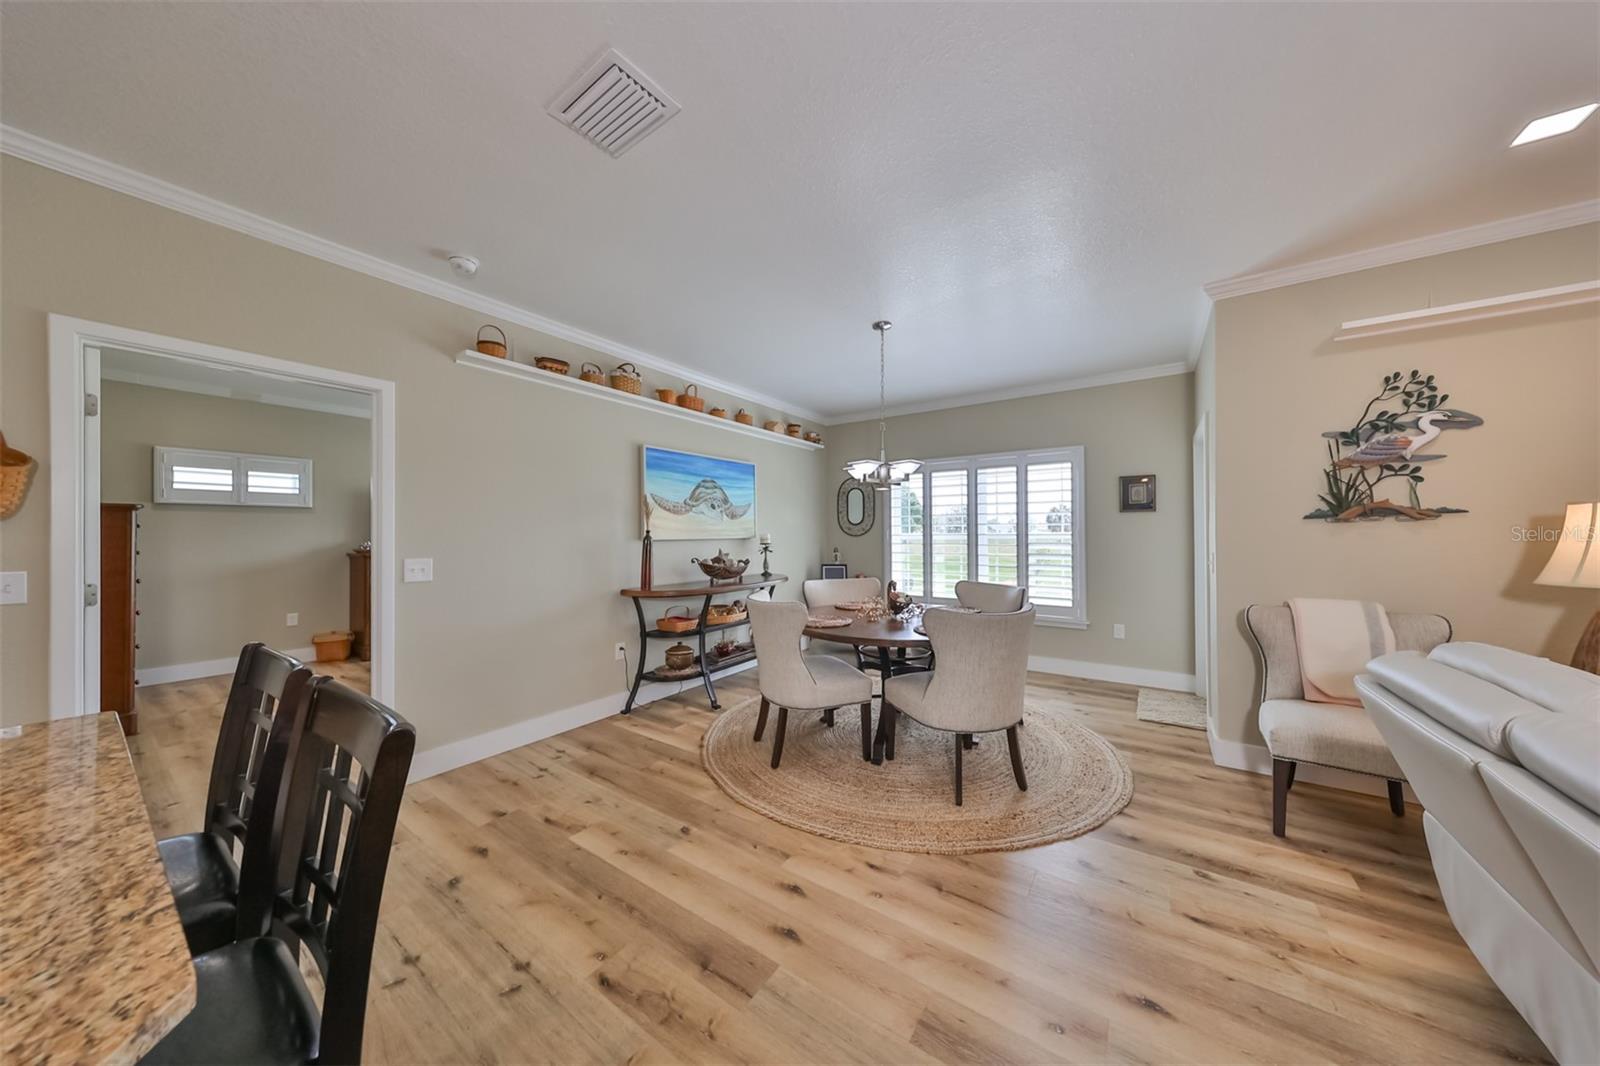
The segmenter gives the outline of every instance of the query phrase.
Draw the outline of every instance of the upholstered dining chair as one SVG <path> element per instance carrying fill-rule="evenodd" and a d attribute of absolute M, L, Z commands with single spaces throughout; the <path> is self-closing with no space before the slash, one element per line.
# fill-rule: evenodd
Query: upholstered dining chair
<path fill-rule="evenodd" d="M 885 760 L 893 760 L 897 719 L 901 712 L 930 728 L 953 734 L 955 805 L 963 803 L 962 754 L 972 746 L 973 734 L 1005 730 L 1015 782 L 1023 792 L 1027 787 L 1017 728 L 1023 718 L 1027 665 L 1035 610 L 1031 607 L 1006 613 L 971 613 L 933 608 L 924 612 L 923 623 L 938 663 L 933 671 L 895 676 L 885 681 L 882 708 Z"/>
<path fill-rule="evenodd" d="M 825 724 L 832 727 L 836 708 L 852 704 L 860 706 L 863 759 L 872 759 L 871 678 L 847 663 L 828 656 L 806 656 L 801 653 L 800 640 L 807 621 L 808 607 L 794 601 L 764 601 L 752 599 L 747 604 L 752 636 L 757 654 L 761 700 L 754 736 L 756 743 L 762 740 L 772 705 L 778 709 L 771 761 L 772 768 L 779 768 L 785 738 L 788 714 L 790 709 L 822 711 Z"/>
<path fill-rule="evenodd" d="M 1273 763 L 1272 831 L 1276 837 L 1286 836 L 1286 805 L 1298 764 L 1304 762 L 1385 779 L 1392 814 L 1405 815 L 1403 791 L 1404 774 L 1364 707 L 1306 700 L 1292 612 L 1288 604 L 1254 605 L 1247 607 L 1244 619 L 1260 657 L 1262 699 L 1258 711 L 1259 726 Z M 1388 612 L 1397 650 L 1415 650 L 1425 654 L 1452 638 L 1451 622 L 1440 615 Z"/>
<path fill-rule="evenodd" d="M 1011 585 L 964 580 L 957 582 L 954 589 L 958 603 L 962 606 L 986 613 L 1003 613 L 1021 610 L 1027 603 L 1027 588 Z"/>
<path fill-rule="evenodd" d="M 256 642 L 243 647 L 224 709 L 213 758 L 202 831 L 161 839 L 157 844 L 191 954 L 196 955 L 233 942 L 237 934 L 241 866 L 269 862 L 276 819 L 281 816 L 280 785 L 283 763 L 268 759 L 272 739 L 277 738 L 283 751 L 291 751 L 304 723 L 304 687 L 312 672 L 297 660 Z"/>

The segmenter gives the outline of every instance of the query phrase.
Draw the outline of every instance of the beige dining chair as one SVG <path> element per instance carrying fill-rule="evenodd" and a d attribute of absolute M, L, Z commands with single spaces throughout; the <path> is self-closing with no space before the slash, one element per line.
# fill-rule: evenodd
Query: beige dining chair
<path fill-rule="evenodd" d="M 958 807 L 963 803 L 962 754 L 973 745 L 973 733 L 1005 731 L 1014 776 L 1020 790 L 1028 789 L 1017 730 L 1023 717 L 1027 666 L 1035 610 L 1031 607 L 1007 613 L 970 613 L 930 607 L 922 618 L 938 663 L 933 671 L 894 676 L 885 681 L 881 712 L 886 761 L 893 761 L 898 714 L 904 713 L 925 726 L 953 734 L 955 802 Z"/>
<path fill-rule="evenodd" d="M 870 761 L 872 754 L 871 678 L 843 661 L 827 656 L 804 656 L 799 645 L 808 618 L 808 607 L 793 601 L 760 601 L 752 598 L 746 605 L 758 662 L 758 682 L 761 699 L 753 740 L 761 742 L 772 705 L 778 710 L 771 762 L 775 770 L 781 762 L 789 709 L 822 711 L 824 725 L 833 726 L 835 709 L 852 704 L 860 705 L 862 757 Z"/>
<path fill-rule="evenodd" d="M 1011 585 L 964 580 L 957 582 L 954 589 L 958 603 L 962 606 L 986 613 L 1003 613 L 1021 610 L 1027 603 L 1027 588 Z"/>
<path fill-rule="evenodd" d="M 877 577 L 855 577 L 857 578 L 811 579 L 803 582 L 802 593 L 807 606 L 813 609 L 883 597 L 882 584 Z"/>

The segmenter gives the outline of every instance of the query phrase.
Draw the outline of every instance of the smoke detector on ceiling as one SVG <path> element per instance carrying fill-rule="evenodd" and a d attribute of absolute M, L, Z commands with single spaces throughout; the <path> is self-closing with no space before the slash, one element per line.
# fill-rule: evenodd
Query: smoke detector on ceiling
<path fill-rule="evenodd" d="M 612 156 L 618 157 L 657 129 L 680 110 L 679 105 L 615 49 L 609 49 L 558 96 L 547 110 L 552 116 Z"/>
<path fill-rule="evenodd" d="M 456 254 L 449 256 L 447 261 L 454 272 L 459 276 L 466 278 L 471 278 L 478 272 L 480 264 L 476 258 L 468 255 Z"/>

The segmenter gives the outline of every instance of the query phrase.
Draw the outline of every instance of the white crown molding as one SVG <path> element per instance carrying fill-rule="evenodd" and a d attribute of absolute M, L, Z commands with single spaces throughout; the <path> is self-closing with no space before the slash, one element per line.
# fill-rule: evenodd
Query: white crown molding
<path fill-rule="evenodd" d="M 703 387 L 726 393 L 801 419 L 826 424 L 826 420 L 816 412 L 737 384 L 531 311 L 302 231 L 171 183 L 6 125 L 0 125 L 0 152 L 265 241 L 514 324 L 520 325 L 665 375 L 699 382 Z"/>
<path fill-rule="evenodd" d="M 1188 362 L 1176 362 L 1149 367 L 1057 380 L 1031 385 L 888 407 L 885 413 L 887 417 L 933 412 L 1008 400 L 1145 380 L 1187 373 L 1192 369 Z M 823 422 L 827 426 L 835 426 L 855 422 L 877 420 L 877 409 L 864 409 L 833 416 Z"/>
<path fill-rule="evenodd" d="M 1207 283 L 1203 289 L 1212 300 L 1224 299 L 1508 240 L 1600 221 L 1600 198 L 1546 210 L 1407 240 L 1282 268 L 1237 276 Z"/>

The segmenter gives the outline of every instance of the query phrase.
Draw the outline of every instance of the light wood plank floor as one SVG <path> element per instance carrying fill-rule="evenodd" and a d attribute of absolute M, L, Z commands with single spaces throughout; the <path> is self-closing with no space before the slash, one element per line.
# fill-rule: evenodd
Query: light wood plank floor
<path fill-rule="evenodd" d="M 711 715 L 699 690 L 413 785 L 408 792 L 387 882 L 368 1013 L 365 1057 L 371 1062 L 1304 1062 L 1548 1060 L 1547 1052 L 1488 979 L 1449 924 L 1428 862 L 1417 808 L 1394 820 L 1382 800 L 1299 784 L 1292 795 L 1287 842 L 1270 836 L 1268 780 L 1212 766 L 1202 733 L 1136 721 L 1134 688 L 1033 676 L 1030 685 L 1069 693 L 1084 721 L 1123 751 L 1136 775 L 1136 795 L 1127 810 L 1088 836 L 1028 851 L 965 857 L 914 856 L 845 846 L 775 824 L 729 801 L 701 770 L 697 746 Z M 141 735 L 131 742 L 152 818 L 161 834 L 197 829 L 226 677 L 141 689 Z M 722 685 L 725 707 L 754 693 L 751 673 Z M 339 668 L 361 684 L 361 666 Z"/>

